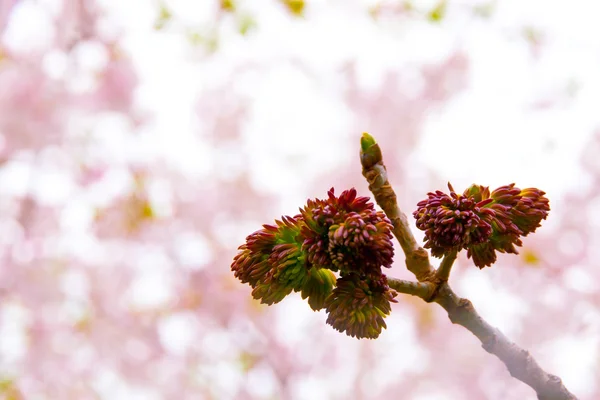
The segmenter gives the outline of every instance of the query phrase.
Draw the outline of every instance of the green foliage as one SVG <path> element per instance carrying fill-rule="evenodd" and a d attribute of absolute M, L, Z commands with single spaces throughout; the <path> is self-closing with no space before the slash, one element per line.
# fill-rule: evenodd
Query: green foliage
<path fill-rule="evenodd" d="M 165 4 L 160 4 L 159 14 L 154 24 L 154 28 L 155 30 L 159 30 L 163 29 L 166 25 L 172 18 L 172 14 Z"/>
<path fill-rule="evenodd" d="M 283 3 L 292 14 L 296 16 L 302 16 L 305 8 L 305 1 L 303 0 L 281 0 Z"/>
<path fill-rule="evenodd" d="M 443 1 L 439 1 L 437 5 L 428 13 L 428 18 L 431 22 L 435 22 L 437 23 L 442 21 L 446 14 L 447 4 L 446 0 L 441 0 Z"/>
<path fill-rule="evenodd" d="M 234 12 L 236 9 L 236 5 L 234 1 L 232 0 L 221 0 L 220 7 L 223 11 L 232 12 Z"/>
<path fill-rule="evenodd" d="M 242 14 L 238 19 L 237 21 L 238 27 L 240 34 L 245 36 L 246 35 L 251 31 L 256 28 L 257 25 L 255 19 L 251 16 L 247 14 Z"/>

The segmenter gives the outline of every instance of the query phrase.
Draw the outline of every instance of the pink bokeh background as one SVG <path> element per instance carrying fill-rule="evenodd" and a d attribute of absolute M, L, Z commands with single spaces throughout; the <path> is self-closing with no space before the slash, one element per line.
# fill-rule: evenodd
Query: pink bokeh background
<path fill-rule="evenodd" d="M 526 238 L 520 256 L 501 256 L 496 266 L 480 271 L 461 253 L 450 280 L 457 293 L 472 300 L 481 315 L 532 354 L 582 400 L 600 399 L 600 217 L 600 116 L 600 31 L 593 2 L 504 2 L 486 1 L 438 2 L 306 0 L 300 14 L 292 1 L 265 0 L 226 2 L 67 0 L 1 0 L 0 5 L 0 343 L 0 399 L 413 399 L 417 400 L 536 399 L 532 389 L 510 377 L 504 365 L 483 350 L 475 337 L 461 327 L 452 325 L 441 308 L 406 296 L 399 297 L 383 334 L 376 341 L 351 339 L 325 325 L 325 312 L 315 313 L 295 294 L 271 308 L 258 303 L 228 269 L 246 235 L 284 214 L 294 215 L 307 198 L 324 197 L 331 186 L 339 191 L 355 186 L 361 195 L 369 195 L 358 158 L 360 133 L 369 131 L 379 142 L 401 206 L 408 215 L 429 190 L 442 189 L 449 180 L 459 192 L 472 183 L 496 186 L 513 182 L 522 187 L 535 186 L 547 191 L 553 211 L 536 234 Z M 409 279 L 399 247 L 391 276 Z"/>

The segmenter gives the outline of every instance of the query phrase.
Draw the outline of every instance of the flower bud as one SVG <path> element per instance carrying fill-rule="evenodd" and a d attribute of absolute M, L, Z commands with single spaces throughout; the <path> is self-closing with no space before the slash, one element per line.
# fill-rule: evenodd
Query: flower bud
<path fill-rule="evenodd" d="M 425 231 L 425 248 L 431 248 L 432 256 L 441 257 L 452 249 L 458 250 L 467 249 L 467 254 L 480 269 L 496 262 L 496 252 L 518 254 L 516 247 L 523 245 L 520 238 L 534 231 L 547 216 L 549 209 L 548 199 L 544 197 L 544 192 L 534 188 L 521 190 L 513 183 L 498 188 L 490 193 L 489 188 L 479 185 L 472 185 L 461 195 L 456 194 L 449 183 L 450 195 L 438 191 L 428 194 L 428 199 L 418 202 L 418 208 L 413 214 L 417 220 L 417 227 Z"/>
<path fill-rule="evenodd" d="M 353 337 L 374 339 L 378 337 L 381 332 L 386 326 L 384 319 L 391 311 L 391 302 L 396 302 L 394 297 L 398 294 L 389 288 L 387 280 L 383 274 L 376 277 L 361 277 L 357 274 L 349 274 L 338 279 L 334 290 L 325 302 L 326 310 L 328 314 L 327 323 L 337 330 Z"/>
<path fill-rule="evenodd" d="M 541 221 L 547 218 L 550 208 L 548 199 L 544 196 L 545 192 L 535 188 L 528 188 L 522 190 L 520 193 L 520 199 L 511 211 L 513 221 L 519 228 L 523 232 L 523 236 L 527 236 L 530 233 L 534 232 L 540 225 Z"/>
<path fill-rule="evenodd" d="M 327 201 L 317 200 L 310 200 L 301 212 L 305 222 L 305 227 L 302 231 L 304 238 L 302 249 L 307 253 L 307 259 L 310 265 L 325 266 L 335 271 L 346 273 L 350 271 L 379 270 L 382 266 L 390 268 L 394 254 L 391 231 L 392 227 L 391 223 L 384 213 L 376 211 L 367 197 L 357 197 L 355 189 L 346 190 L 337 198 L 332 188 L 328 193 Z"/>
<path fill-rule="evenodd" d="M 308 200 L 306 206 L 300 209 L 300 214 L 294 217 L 284 217 L 273 225 L 264 225 L 262 229 L 248 236 L 235 257 L 231 268 L 236 277 L 253 288 L 251 295 L 262 303 L 271 305 L 280 301 L 293 291 L 301 293 L 302 298 L 307 300 L 313 310 L 328 309 L 328 323 L 352 336 L 373 338 L 377 337 L 385 326 L 383 318 L 391 312 L 390 303 L 398 293 L 389 289 L 386 277 L 381 272 L 381 267 L 391 267 L 394 253 L 392 241 L 392 224 L 383 212 L 377 211 L 367 197 L 358 197 L 355 189 L 346 190 L 338 197 L 331 188 L 326 199 Z M 341 277 L 337 280 L 332 271 L 339 271 Z"/>
<path fill-rule="evenodd" d="M 427 193 L 429 198 L 418 203 L 418 208 L 413 214 L 417 221 L 417 227 L 425 232 L 425 248 L 430 248 L 433 256 L 440 257 L 452 249 L 460 250 L 469 246 L 487 241 L 492 233 L 492 224 L 494 217 L 494 212 L 484 207 L 490 203 L 489 199 L 484 199 L 481 192 L 477 192 L 475 187 L 470 188 L 461 196 L 456 193 L 449 183 L 450 195 L 439 191 Z"/>
<path fill-rule="evenodd" d="M 332 272 L 324 268 L 318 269 L 314 267 L 309 271 L 308 277 L 301 292 L 302 299 L 307 299 L 310 306 L 315 312 L 323 308 L 324 308 L 326 299 L 331 293 L 335 286 L 336 278 Z"/>
<path fill-rule="evenodd" d="M 308 278 L 308 271 L 306 267 L 305 256 L 301 249 L 301 243 L 297 243 L 300 237 L 302 221 L 295 217 L 284 216 L 281 221 L 275 221 L 277 225 L 263 225 L 263 229 L 255 232 L 246 238 L 246 243 L 239 247 L 239 252 L 234 258 L 231 268 L 235 276 L 243 283 L 249 283 L 253 290 L 252 294 L 255 299 L 260 299 L 262 303 L 271 304 L 279 302 L 292 291 L 300 291 Z"/>

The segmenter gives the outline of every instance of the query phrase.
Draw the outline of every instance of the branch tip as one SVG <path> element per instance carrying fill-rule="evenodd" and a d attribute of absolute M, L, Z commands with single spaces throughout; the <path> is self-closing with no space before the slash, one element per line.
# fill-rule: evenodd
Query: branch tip
<path fill-rule="evenodd" d="M 365 151 L 370 147 L 376 144 L 375 140 L 369 133 L 365 132 L 362 134 L 361 141 L 361 151 Z"/>

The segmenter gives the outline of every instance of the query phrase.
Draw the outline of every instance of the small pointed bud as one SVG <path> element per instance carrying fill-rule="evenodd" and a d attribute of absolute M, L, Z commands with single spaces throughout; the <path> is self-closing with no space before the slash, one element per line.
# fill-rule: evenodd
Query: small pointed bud
<path fill-rule="evenodd" d="M 365 151 L 370 147 L 376 144 L 375 140 L 369 133 L 365 132 L 362 134 L 361 141 L 361 151 Z"/>
<path fill-rule="evenodd" d="M 361 148 L 360 155 L 361 163 L 364 169 L 368 169 L 372 167 L 376 164 L 382 161 L 382 155 L 381 150 L 379 146 L 373 137 L 367 133 L 363 133 L 361 140 Z"/>

